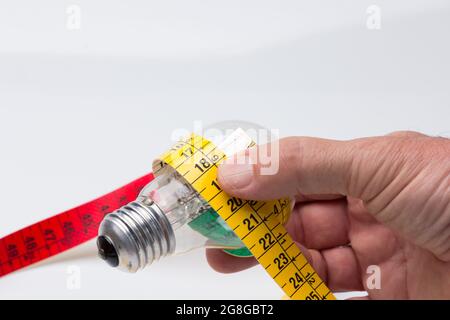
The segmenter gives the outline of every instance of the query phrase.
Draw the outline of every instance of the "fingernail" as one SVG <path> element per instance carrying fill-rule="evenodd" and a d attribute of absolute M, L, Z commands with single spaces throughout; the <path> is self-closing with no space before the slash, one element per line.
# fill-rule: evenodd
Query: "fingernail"
<path fill-rule="evenodd" d="M 219 178 L 222 182 L 226 182 L 234 188 L 242 188 L 248 186 L 251 182 L 254 176 L 254 166 L 250 164 L 237 164 L 229 163 L 228 164 L 226 160 L 219 168 Z"/>

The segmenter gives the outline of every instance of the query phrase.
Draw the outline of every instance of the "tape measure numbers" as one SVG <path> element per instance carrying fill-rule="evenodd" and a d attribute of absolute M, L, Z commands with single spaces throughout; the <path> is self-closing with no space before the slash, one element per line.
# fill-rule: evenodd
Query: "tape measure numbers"
<path fill-rule="evenodd" d="M 291 299 L 322 300 L 336 299 L 323 281 L 314 270 L 285 229 L 284 224 L 288 219 L 291 208 L 290 199 L 285 199 L 270 201 L 251 201 L 229 196 L 221 189 L 217 181 L 217 175 L 218 165 L 226 159 L 226 154 L 211 142 L 198 135 L 193 134 L 188 138 L 180 141 L 159 159 L 154 164 L 154 172 L 156 176 L 168 164 L 179 173 L 228 224 L 266 271 Z"/>
<path fill-rule="evenodd" d="M 99 224 L 103 219 L 105 215 L 136 199 L 142 188 L 146 185 L 153 179 L 153 175 L 149 174 L 119 189 L 81 206 L 54 216 L 15 232 L 5 237 L 0 239 L 0 277 L 38 262 L 72 248 L 96 237 L 98 233 Z"/>
<path fill-rule="evenodd" d="M 228 225 L 248 248 L 229 251 L 238 256 L 246 256 L 250 252 L 287 295 L 292 299 L 320 300 L 325 299 L 336 299 L 307 261 L 284 227 L 284 223 L 288 220 L 290 212 L 290 203 L 288 199 L 272 201 L 251 201 L 228 196 L 220 187 L 217 181 L 217 166 L 226 159 L 226 153 L 211 142 L 197 135 L 193 135 L 187 139 L 181 141 L 154 163 L 154 171 L 155 175 L 168 164 L 185 178 L 212 208 Z M 119 189 L 86 204 L 54 216 L 20 230 L 0 239 L 0 277 L 61 253 L 96 237 L 98 233 L 98 228 L 105 215 L 136 199 L 140 192 L 153 178 L 153 174 L 149 174 Z"/>

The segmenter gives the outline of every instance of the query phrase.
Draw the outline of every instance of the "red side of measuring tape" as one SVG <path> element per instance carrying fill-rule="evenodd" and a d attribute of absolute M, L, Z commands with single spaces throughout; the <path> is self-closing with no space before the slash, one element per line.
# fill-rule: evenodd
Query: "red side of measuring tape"
<path fill-rule="evenodd" d="M 98 233 L 99 224 L 103 219 L 105 215 L 136 199 L 143 187 L 153 179 L 153 175 L 149 174 L 119 189 L 90 202 L 37 223 L 15 232 L 1 239 L 0 240 L 0 277 L 4 276 L 10 273 L 58 254 L 83 243 L 96 237 Z"/>

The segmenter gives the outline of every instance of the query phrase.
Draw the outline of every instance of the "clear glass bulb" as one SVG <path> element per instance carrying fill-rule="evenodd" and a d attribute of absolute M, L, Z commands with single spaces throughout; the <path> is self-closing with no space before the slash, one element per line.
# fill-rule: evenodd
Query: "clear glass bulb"
<path fill-rule="evenodd" d="M 183 177 L 170 166 L 165 166 L 157 175 L 142 191 L 136 200 L 106 216 L 101 224 L 97 241 L 99 252 L 99 256 L 112 266 L 128 272 L 135 272 L 141 269 L 164 256 L 186 252 L 198 248 L 220 248 L 238 251 L 229 251 L 244 256 L 251 255 L 240 240 L 226 223 L 190 185 Z M 243 122 L 227 121 L 211 126 L 198 134 L 211 141 L 229 156 L 248 147 L 253 142 L 261 144 L 269 142 L 272 138 L 272 134 L 266 129 L 251 123 Z"/>

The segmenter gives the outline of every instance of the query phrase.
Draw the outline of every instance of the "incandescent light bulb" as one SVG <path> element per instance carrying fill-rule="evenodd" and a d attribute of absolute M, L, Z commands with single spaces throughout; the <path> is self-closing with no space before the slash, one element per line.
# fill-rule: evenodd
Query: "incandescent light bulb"
<path fill-rule="evenodd" d="M 232 255 L 247 256 L 251 255 L 240 240 L 226 223 L 178 172 L 170 166 L 166 166 L 155 175 L 155 179 L 144 188 L 136 200 L 107 215 L 101 224 L 97 243 L 100 257 L 113 267 L 130 272 L 135 272 L 165 256 L 187 252 L 194 249 L 203 247 L 227 249 Z M 228 156 L 245 149 L 256 143 L 261 144 L 271 141 L 273 134 L 266 129 L 251 123 L 229 121 L 206 128 L 200 135 L 211 141 Z"/>

